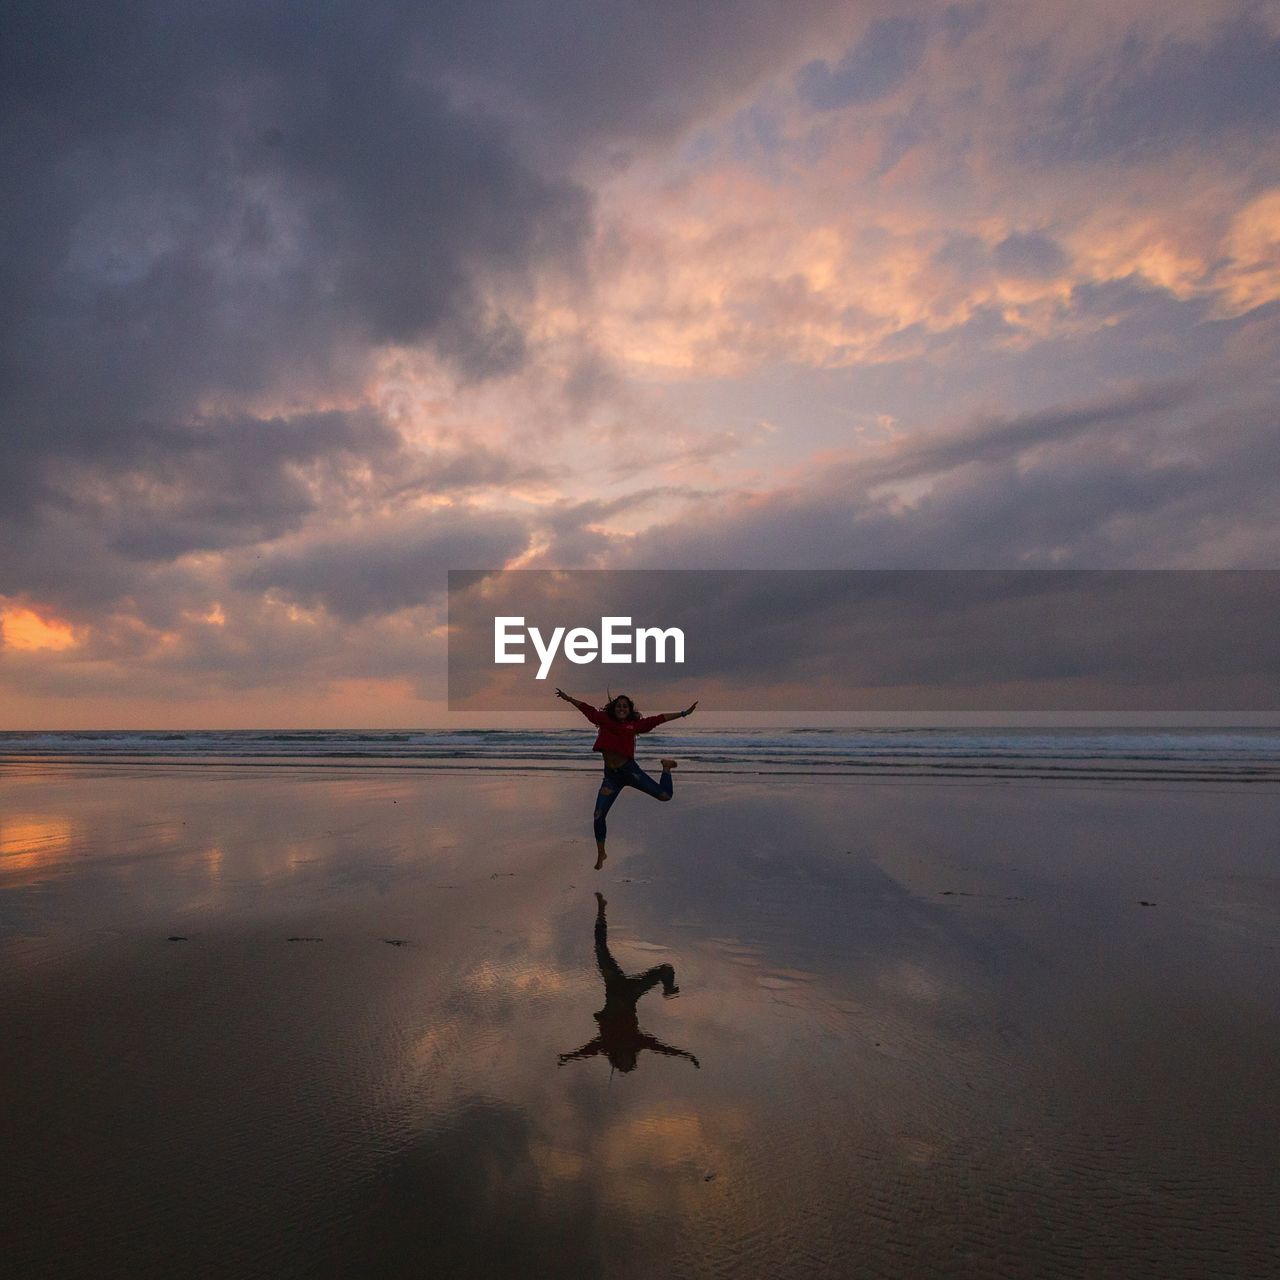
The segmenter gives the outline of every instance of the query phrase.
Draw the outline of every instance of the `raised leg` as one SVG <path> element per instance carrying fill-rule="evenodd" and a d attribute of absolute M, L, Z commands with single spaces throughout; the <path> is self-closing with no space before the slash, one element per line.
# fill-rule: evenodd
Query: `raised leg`
<path fill-rule="evenodd" d="M 675 983 L 675 972 L 673 966 L 667 962 L 654 967 L 639 975 L 629 980 L 637 986 L 637 998 L 661 983 L 665 995 L 675 995 L 679 990 Z"/>
<path fill-rule="evenodd" d="M 657 781 L 647 774 L 632 760 L 627 763 L 624 771 L 625 783 L 661 801 L 669 801 L 673 794 L 673 783 L 670 770 L 665 767 Z"/>

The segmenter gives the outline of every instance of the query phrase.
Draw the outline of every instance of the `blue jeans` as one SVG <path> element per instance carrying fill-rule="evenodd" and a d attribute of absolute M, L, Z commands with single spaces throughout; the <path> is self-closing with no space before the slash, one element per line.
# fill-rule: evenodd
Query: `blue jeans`
<path fill-rule="evenodd" d="M 662 801 L 668 801 L 672 798 L 673 786 L 670 772 L 665 770 L 660 774 L 660 781 L 655 781 L 641 769 L 634 760 L 629 760 L 619 769 L 605 768 L 594 811 L 594 832 L 596 840 L 603 842 L 606 837 L 606 815 L 623 788 L 632 787 Z"/>

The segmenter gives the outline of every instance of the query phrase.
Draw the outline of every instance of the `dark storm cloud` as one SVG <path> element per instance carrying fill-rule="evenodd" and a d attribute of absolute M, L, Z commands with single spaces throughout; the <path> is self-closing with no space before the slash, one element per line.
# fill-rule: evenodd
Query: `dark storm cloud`
<path fill-rule="evenodd" d="M 111 463 L 152 432 L 149 423 L 181 423 L 200 396 L 272 389 L 295 371 L 325 375 L 344 345 L 434 339 L 466 376 L 481 377 L 519 365 L 524 338 L 512 319 L 485 301 L 485 281 L 519 282 L 536 262 L 569 261 L 588 224 L 588 197 L 570 182 L 530 172 L 496 123 L 455 109 L 418 73 L 411 51 L 423 34 L 411 8 L 334 5 L 297 11 L 284 4 L 180 10 L 137 4 L 107 9 L 42 5 L 10 9 L 5 36 L 3 161 L 11 192 L 4 235 L 5 470 L 14 486 L 39 480 L 39 462 L 72 453 Z"/>
<path fill-rule="evenodd" d="M 448 569 L 466 564 L 482 567 L 503 563 L 524 548 L 528 526 L 516 517 L 504 515 L 469 515 L 448 508 L 435 512 L 374 521 L 366 527 L 349 527 L 340 538 L 322 538 L 274 551 L 237 576 L 236 586 L 258 592 L 269 591 L 309 608 L 322 606 L 341 619 L 353 620 L 427 603 L 443 594 Z"/>
<path fill-rule="evenodd" d="M 798 74 L 796 83 L 799 94 L 809 105 L 820 110 L 832 110 L 876 101 L 895 90 L 922 61 L 927 43 L 927 31 L 923 21 L 907 18 L 888 18 L 874 21 L 859 42 L 834 67 L 821 60 L 808 63 Z"/>
<path fill-rule="evenodd" d="M 545 481 L 553 474 L 547 466 L 488 447 L 480 441 L 460 448 L 427 450 L 404 454 L 406 475 L 387 484 L 386 497 L 395 498 L 407 493 L 422 494 L 454 493 L 471 489 L 500 486 L 518 482 Z"/>
<path fill-rule="evenodd" d="M 523 291 L 537 269 L 571 269 L 591 216 L 587 193 L 560 176 L 532 171 L 499 123 L 452 106 L 414 62 L 427 11 L 410 6 L 252 4 L 206 7 L 137 3 L 101 8 L 44 3 L 6 7 L 0 45 L 0 160 L 6 176 L 0 243 L 0 593 L 36 595 L 76 613 L 126 598 L 145 605 L 152 564 L 193 551 L 223 550 L 296 532 L 306 521 L 342 521 L 382 496 L 463 489 L 531 472 L 490 450 L 414 454 L 387 422 L 366 411 L 259 416 L 204 408 L 262 395 L 294 404 L 349 395 L 362 376 L 366 351 L 381 343 L 432 342 L 465 380 L 506 372 L 523 360 L 524 335 L 492 291 Z"/>
<path fill-rule="evenodd" d="M 348 468 L 358 460 L 384 462 L 399 455 L 401 442 L 397 433 L 375 415 L 333 412 L 270 420 L 240 417 L 201 423 L 189 430 L 159 429 L 137 436 L 133 472 L 118 475 L 98 515 L 109 546 L 134 559 L 167 560 L 193 550 L 216 550 L 277 537 L 296 529 L 318 508 L 318 491 L 340 492 L 348 480 Z"/>
<path fill-rule="evenodd" d="M 519 311 L 540 272 L 579 272 L 579 249 L 591 229 L 591 198 L 564 170 L 582 145 L 665 134 L 752 82 L 831 5 L 815 0 L 781 18 L 762 0 L 712 6 L 668 5 L 658 17 L 628 4 L 439 4 L 339 2 L 304 6 L 271 0 L 203 6 L 136 0 L 105 8 L 47 0 L 7 5 L 0 23 L 0 155 L 8 196 L 0 210 L 0 519 L 5 523 L 0 592 L 47 591 L 87 598 L 129 588 L 128 563 L 280 536 L 317 517 L 316 470 L 338 496 L 372 472 L 390 493 L 501 483 L 537 472 L 477 449 L 464 456 L 408 460 L 381 425 L 305 414 L 257 419 L 234 408 L 256 397 L 291 405 L 351 400 L 360 391 L 369 352 L 385 344 L 431 344 L 465 381 L 509 374 L 527 358 Z M 579 368 L 569 398 L 607 391 L 608 370 Z"/>
<path fill-rule="evenodd" d="M 1211 141 L 1238 127 L 1255 131 L 1280 124 L 1280 41 L 1262 24 L 1245 15 L 1215 27 L 1204 42 L 1167 39 L 1155 46 L 1134 31 L 1120 48 L 1117 67 L 1108 78 L 1099 80 L 1096 66 L 1060 94 L 1048 118 L 1039 122 L 1023 143 L 1024 156 L 1054 162 L 1131 157 L 1183 143 Z"/>
<path fill-rule="evenodd" d="M 906 441 L 892 450 L 888 456 L 861 469 L 861 475 L 871 483 L 922 476 L 963 466 L 982 467 L 1009 461 L 1038 446 L 1061 443 L 1085 434 L 1120 428 L 1131 421 L 1178 407 L 1193 398 L 1192 385 L 1173 383 L 1144 389 L 1128 396 L 1078 408 L 1062 408 L 1010 418 L 989 419 L 952 432 L 942 431 Z"/>
<path fill-rule="evenodd" d="M 534 127 L 521 133 L 530 144 L 553 150 L 607 141 L 623 145 L 637 141 L 668 138 L 716 106 L 742 93 L 779 65 L 830 14 L 842 11 L 838 0 L 795 0 L 783 7 L 771 0 L 720 0 L 692 5 L 685 0 L 654 0 L 642 5 L 620 0 L 497 0 L 483 6 L 461 3 L 437 4 L 433 9 L 430 44 L 422 55 L 466 84 L 488 90 L 494 101 L 531 109 Z"/>
<path fill-rule="evenodd" d="M 316 529 L 362 528 L 376 515 L 434 495 L 464 495 L 469 489 L 546 476 L 545 468 L 480 444 L 437 450 L 412 450 L 382 417 L 370 411 L 331 411 L 277 419 L 221 418 L 183 429 L 156 429 L 133 438 L 133 457 L 110 471 L 81 462 L 64 468 L 65 496 L 59 492 L 36 514 L 0 510 L 0 594 L 26 591 L 82 621 L 122 600 L 147 625 L 170 627 L 183 609 L 201 609 L 230 589 L 217 571 L 174 559 L 195 551 L 245 555 L 249 548 Z M 455 549 L 467 563 L 475 563 L 467 539 L 480 530 L 477 554 L 484 564 L 495 549 L 484 522 L 458 514 Z"/>

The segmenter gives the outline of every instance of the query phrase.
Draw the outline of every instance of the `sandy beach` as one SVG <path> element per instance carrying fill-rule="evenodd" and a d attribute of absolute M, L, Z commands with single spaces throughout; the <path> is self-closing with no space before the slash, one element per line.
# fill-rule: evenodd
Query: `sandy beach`
<path fill-rule="evenodd" d="M 19 3 L 0 8 L 0 608 L 0 1280 L 1280 1280 L 1280 0 L 970 0 L 408 3 L 403 0 Z"/>
<path fill-rule="evenodd" d="M 0 1061 L 5 1094 L 2 1253 L 23 1277 L 548 1275 L 599 1276 L 1265 1276 L 1279 1267 L 1271 1194 L 1280 1151 L 1280 874 L 1276 862 L 1280 787 L 1198 783 L 755 777 L 680 770 L 673 805 L 627 794 L 611 814 L 610 861 L 593 873 L 592 772 L 21 762 L 0 769 Z M 632 976 L 670 964 L 677 993 L 649 990 L 607 994 L 601 955 Z"/>

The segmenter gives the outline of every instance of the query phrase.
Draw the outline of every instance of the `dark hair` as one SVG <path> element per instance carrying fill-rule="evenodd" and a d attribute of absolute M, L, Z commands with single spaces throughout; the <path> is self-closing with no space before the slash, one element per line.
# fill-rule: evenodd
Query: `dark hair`
<path fill-rule="evenodd" d="M 627 718 L 627 722 L 639 720 L 641 717 L 632 698 L 628 695 L 621 693 L 617 695 L 611 695 L 603 710 L 608 717 L 617 719 L 614 713 L 616 704 L 621 700 L 627 701 L 631 706 L 631 714 Z"/>

